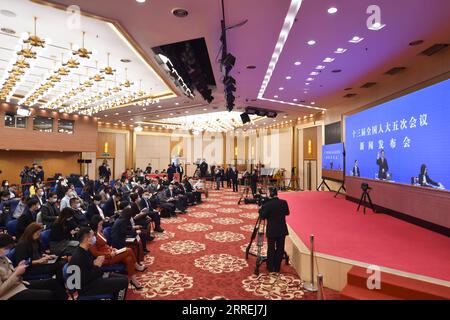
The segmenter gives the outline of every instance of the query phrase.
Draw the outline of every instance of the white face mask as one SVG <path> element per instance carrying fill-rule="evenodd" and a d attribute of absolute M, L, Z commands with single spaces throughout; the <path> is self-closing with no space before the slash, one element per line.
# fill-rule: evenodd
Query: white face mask
<path fill-rule="evenodd" d="M 100 206 L 101 201 L 94 201 L 94 204 L 98 206 L 99 204 Z"/>
<path fill-rule="evenodd" d="M 76 208 L 79 209 L 81 208 L 81 204 L 79 203 L 77 203 Z"/>
<path fill-rule="evenodd" d="M 51 203 L 56 203 L 57 202 L 57 198 L 50 198 L 49 201 Z"/>

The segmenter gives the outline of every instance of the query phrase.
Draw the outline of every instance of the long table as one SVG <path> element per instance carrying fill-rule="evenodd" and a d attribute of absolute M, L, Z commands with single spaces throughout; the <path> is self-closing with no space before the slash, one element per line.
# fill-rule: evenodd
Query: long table
<path fill-rule="evenodd" d="M 371 188 L 370 194 L 373 204 L 403 214 L 446 228 L 450 228 L 450 191 L 418 186 L 390 182 L 386 181 L 347 176 L 346 181 L 347 197 L 359 200 L 362 194 L 361 183 L 368 183 Z"/>

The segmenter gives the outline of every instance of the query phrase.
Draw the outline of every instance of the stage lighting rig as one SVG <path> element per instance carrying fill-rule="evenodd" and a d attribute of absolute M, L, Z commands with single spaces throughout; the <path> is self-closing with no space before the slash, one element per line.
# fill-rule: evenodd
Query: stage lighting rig
<path fill-rule="evenodd" d="M 231 112 L 234 108 L 235 104 L 234 103 L 235 99 L 234 92 L 236 92 L 236 82 L 234 78 L 230 76 L 230 72 L 231 72 L 236 62 L 236 57 L 228 52 L 227 43 L 227 37 L 226 33 L 228 28 L 226 26 L 224 3 L 224 0 L 222 0 L 222 18 L 221 23 L 222 33 L 221 37 L 222 47 L 222 56 L 220 61 L 221 65 L 221 69 L 224 76 L 223 79 L 224 90 L 224 94 L 226 102 L 226 106 L 227 110 Z"/>

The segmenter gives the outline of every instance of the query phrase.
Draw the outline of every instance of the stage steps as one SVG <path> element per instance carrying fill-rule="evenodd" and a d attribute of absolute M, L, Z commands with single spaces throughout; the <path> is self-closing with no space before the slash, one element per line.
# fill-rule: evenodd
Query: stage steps
<path fill-rule="evenodd" d="M 381 290 L 369 290 L 366 285 L 369 275 L 365 268 L 353 266 L 347 274 L 347 286 L 341 291 L 341 298 L 345 300 L 396 300 L 400 299 L 405 300 L 433 300 L 450 299 L 450 287 L 443 286 L 411 278 L 395 275 L 389 273 L 381 272 Z"/>

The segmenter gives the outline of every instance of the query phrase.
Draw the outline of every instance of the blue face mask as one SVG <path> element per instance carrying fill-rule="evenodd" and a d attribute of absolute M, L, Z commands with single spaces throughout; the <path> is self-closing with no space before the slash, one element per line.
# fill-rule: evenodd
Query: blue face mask
<path fill-rule="evenodd" d="M 93 236 L 90 240 L 90 245 L 95 245 L 97 240 L 96 237 L 97 236 Z"/>

